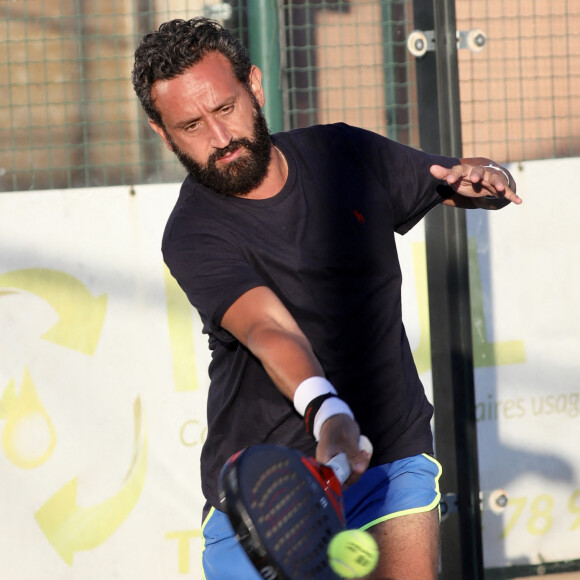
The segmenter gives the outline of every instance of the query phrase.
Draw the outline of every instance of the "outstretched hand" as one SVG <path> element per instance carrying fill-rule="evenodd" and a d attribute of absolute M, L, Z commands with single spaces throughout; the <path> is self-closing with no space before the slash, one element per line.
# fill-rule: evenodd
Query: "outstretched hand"
<path fill-rule="evenodd" d="M 492 197 L 507 202 L 512 202 L 516 204 L 522 204 L 522 199 L 515 193 L 515 183 L 511 175 L 509 181 L 503 171 L 508 171 L 487 166 L 493 162 L 480 158 L 474 159 L 464 159 L 461 164 L 448 168 L 438 165 L 431 166 L 430 171 L 433 176 L 447 183 L 458 195 L 470 198 L 488 198 Z"/>

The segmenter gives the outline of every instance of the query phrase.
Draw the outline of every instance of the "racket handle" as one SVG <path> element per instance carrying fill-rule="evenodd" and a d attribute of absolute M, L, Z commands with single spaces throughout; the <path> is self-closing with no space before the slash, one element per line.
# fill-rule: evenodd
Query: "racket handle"
<path fill-rule="evenodd" d="M 331 459 L 327 464 L 334 472 L 341 484 L 344 484 L 352 472 L 346 453 L 342 452 Z M 367 452 L 372 456 L 373 448 L 371 442 L 365 435 L 361 435 L 359 441 L 359 448 Z"/>

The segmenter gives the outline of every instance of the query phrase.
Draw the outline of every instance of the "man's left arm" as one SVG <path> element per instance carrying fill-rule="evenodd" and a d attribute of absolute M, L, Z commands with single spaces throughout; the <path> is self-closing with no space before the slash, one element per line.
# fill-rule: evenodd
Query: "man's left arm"
<path fill-rule="evenodd" d="M 499 209 L 511 203 L 521 204 L 522 200 L 516 193 L 516 185 L 515 181 L 507 169 L 486 158 L 466 158 L 460 160 L 460 164 L 449 168 L 438 165 L 431 166 L 430 171 L 433 176 L 447 183 L 454 192 L 451 196 L 444 199 L 442 203 L 450 206 L 471 209 L 475 208 L 490 209 Z"/>

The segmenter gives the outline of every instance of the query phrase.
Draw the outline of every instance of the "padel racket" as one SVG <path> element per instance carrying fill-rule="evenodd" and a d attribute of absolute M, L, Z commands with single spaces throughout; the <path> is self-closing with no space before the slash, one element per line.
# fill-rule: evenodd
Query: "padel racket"
<path fill-rule="evenodd" d="M 220 498 L 223 511 L 227 514 L 240 543 L 260 575 L 267 580 L 335 580 L 339 577 L 329 567 L 327 552 L 328 545 L 333 536 L 345 528 L 341 486 L 351 473 L 345 453 L 338 455 L 325 466 L 295 450 L 275 445 L 256 445 L 236 454 L 226 462 L 220 477 Z M 372 448 L 367 438 L 361 438 L 361 448 L 371 452 Z"/>

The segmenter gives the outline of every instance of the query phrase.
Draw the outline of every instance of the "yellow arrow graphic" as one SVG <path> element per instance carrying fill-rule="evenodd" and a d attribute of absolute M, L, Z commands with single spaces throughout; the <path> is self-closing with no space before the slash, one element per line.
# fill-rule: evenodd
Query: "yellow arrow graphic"
<path fill-rule="evenodd" d="M 98 343 L 106 312 L 107 296 L 94 297 L 82 283 L 72 275 L 56 270 L 37 268 L 10 271 L 0 275 L 0 288 L 14 288 L 32 293 L 46 300 L 55 310 L 59 316 L 59 321 L 44 334 L 42 338 L 55 343 L 88 354 L 93 354 Z"/>
<path fill-rule="evenodd" d="M 67 564 L 72 565 L 75 552 L 91 550 L 103 543 L 116 531 L 129 515 L 135 506 L 142 491 L 146 475 L 148 446 L 146 430 L 143 426 L 140 399 L 135 401 L 135 446 L 133 459 L 122 489 L 113 497 L 95 506 L 85 507 L 77 505 L 77 490 L 78 478 L 74 478 L 65 485 L 36 512 L 35 517 L 44 534 L 57 552 Z"/>

